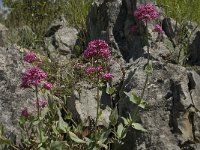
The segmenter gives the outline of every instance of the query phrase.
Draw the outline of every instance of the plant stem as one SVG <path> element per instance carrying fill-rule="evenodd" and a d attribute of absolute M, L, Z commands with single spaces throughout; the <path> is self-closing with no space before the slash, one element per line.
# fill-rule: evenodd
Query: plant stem
<path fill-rule="evenodd" d="M 100 98 L 99 89 L 98 85 L 97 87 L 97 95 L 96 99 L 97 103 L 96 114 L 95 127 L 95 134 L 96 136 L 98 124 L 99 114 Z M 96 138 L 95 139 L 96 141 Z"/>
<path fill-rule="evenodd" d="M 149 74 L 146 74 L 146 77 L 143 89 L 140 97 L 142 98 L 140 99 L 143 99 L 144 93 L 148 82 L 149 76 Z"/>
<path fill-rule="evenodd" d="M 148 41 L 148 25 L 147 21 L 145 22 L 146 28 L 146 32 L 147 46 L 147 54 L 148 52 L 147 61 L 147 66 L 149 66 L 150 56 L 150 52 L 149 47 L 150 49 Z M 143 89 L 141 95 L 141 99 L 143 99 L 144 93 L 147 86 L 148 81 L 149 77 L 149 75 L 147 72 L 146 77 Z"/>
<path fill-rule="evenodd" d="M 38 88 L 39 87 L 35 86 L 36 96 L 36 103 L 38 115 L 38 119 L 39 121 L 40 113 L 39 101 L 38 92 Z"/>
<path fill-rule="evenodd" d="M 39 135 L 40 139 L 40 143 L 42 143 L 42 139 L 41 130 L 41 122 L 39 121 L 40 113 L 41 115 L 39 103 L 38 90 L 38 86 L 35 86 L 36 92 L 36 101 L 37 105 L 36 103 L 38 114 L 38 119 L 39 123 L 38 124 Z"/>

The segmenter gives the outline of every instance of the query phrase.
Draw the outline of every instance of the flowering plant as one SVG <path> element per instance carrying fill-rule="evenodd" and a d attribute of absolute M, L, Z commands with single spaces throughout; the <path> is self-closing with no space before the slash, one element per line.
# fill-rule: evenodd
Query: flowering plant
<path fill-rule="evenodd" d="M 136 11 L 135 10 L 133 14 L 138 20 L 145 21 L 150 21 L 156 19 L 159 15 L 159 14 L 154 5 L 150 3 L 146 4 L 143 4 L 139 5 L 138 9 Z"/>

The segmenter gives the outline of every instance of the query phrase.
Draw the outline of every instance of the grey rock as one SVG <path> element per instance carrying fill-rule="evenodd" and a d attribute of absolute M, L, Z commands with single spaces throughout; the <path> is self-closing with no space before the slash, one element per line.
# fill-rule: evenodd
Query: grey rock
<path fill-rule="evenodd" d="M 7 49 L 5 48 L 0 48 L 0 121 L 5 127 L 8 132 L 8 133 L 12 133 L 17 135 L 17 140 L 20 135 L 20 132 L 17 119 L 21 114 L 20 114 L 23 107 L 27 107 L 31 109 L 32 103 L 34 99 L 35 101 L 35 96 L 33 92 L 31 90 L 27 89 L 25 90 L 20 88 L 21 80 L 21 75 L 22 73 L 28 65 L 23 63 L 22 60 L 22 53 L 18 50 L 20 49 L 12 48 Z"/>
<path fill-rule="evenodd" d="M 46 48 L 48 51 L 48 55 L 52 58 L 54 59 L 60 56 L 61 55 L 67 56 L 68 55 L 70 56 L 73 52 L 74 47 L 78 38 L 78 31 L 74 28 L 69 26 L 64 17 L 61 17 L 61 18 L 52 23 L 49 28 L 45 35 L 45 36 L 44 40 Z"/>
<path fill-rule="evenodd" d="M 115 53 L 120 56 L 122 55 L 124 59 L 128 62 L 130 59 L 134 59 L 134 60 L 142 56 L 143 52 L 142 46 L 144 45 L 143 38 L 143 33 L 139 34 L 135 34 L 131 33 L 130 29 L 133 24 L 137 24 L 137 23 L 132 14 L 132 13 L 136 8 L 136 0 L 111 0 L 113 1 L 101 0 L 102 1 L 95 0 L 93 6 L 90 11 L 88 16 L 87 23 L 87 28 L 91 39 L 104 39 L 109 42 L 110 46 L 114 48 L 113 53 Z"/>
<path fill-rule="evenodd" d="M 149 103 L 150 107 L 145 110 L 138 110 L 141 118 L 141 122 L 148 131 L 150 133 L 141 133 L 134 131 L 128 134 L 126 141 L 124 145 L 121 149 L 139 149 L 158 150 L 163 149 L 169 150 L 173 149 L 175 150 L 182 149 L 182 147 L 193 147 L 188 143 L 193 143 L 196 139 L 197 136 L 195 134 L 199 135 L 199 127 L 197 124 L 199 123 L 199 119 L 195 119 L 193 117 L 194 113 L 197 118 L 198 118 L 198 109 L 200 102 L 195 99 L 195 98 L 199 97 L 199 89 L 198 85 L 199 79 L 199 75 L 194 72 L 191 73 L 192 77 L 189 76 L 186 68 L 179 66 L 171 64 L 166 64 L 159 61 L 153 61 L 153 66 L 154 70 L 153 75 L 149 78 L 149 82 L 145 92 L 144 99 Z M 143 88 L 146 75 L 143 68 L 147 60 L 140 58 L 137 63 L 133 64 L 129 69 L 125 76 L 125 80 L 120 93 L 119 109 L 119 113 L 123 116 L 127 116 L 129 113 L 133 114 L 136 106 L 132 104 L 124 94 L 123 91 L 134 91 L 139 97 Z M 128 144 L 130 142 L 130 138 L 132 140 L 132 144 Z M 132 139 L 134 139 L 135 143 L 134 144 Z"/>
<path fill-rule="evenodd" d="M 178 23 L 172 19 L 168 18 L 161 18 L 164 34 L 151 33 L 151 38 L 148 42 L 151 45 L 150 50 L 150 57 L 152 61 L 154 70 L 152 76 L 149 77 L 149 81 L 143 99 L 147 101 L 150 105 L 150 107 L 144 110 L 139 108 L 140 119 L 138 120 L 149 132 L 145 133 L 130 129 L 125 140 L 125 144 L 118 149 L 151 150 L 173 150 L 190 149 L 199 150 L 199 106 L 200 102 L 198 101 L 200 88 L 199 90 L 200 73 L 196 70 L 176 65 L 180 47 L 178 46 L 181 41 L 179 37 L 180 31 L 180 27 Z M 147 62 L 147 41 L 143 37 L 144 33 L 144 25 L 139 23 L 133 16 L 132 13 L 136 8 L 136 4 L 140 3 L 143 1 L 127 0 L 110 0 L 112 1 L 103 0 L 99 1 L 95 0 L 88 17 L 87 22 L 88 31 L 91 39 L 96 39 L 98 38 L 107 40 L 112 48 L 114 55 L 116 54 L 118 59 L 122 56 L 127 63 L 123 64 L 122 75 L 123 82 L 121 86 L 118 81 L 117 83 L 118 77 L 114 81 L 120 88 L 118 95 L 115 99 L 118 103 L 119 114 L 126 117 L 129 113 L 134 114 L 137 106 L 131 103 L 125 95 L 124 92 L 134 91 L 139 96 L 141 95 L 146 77 L 146 74 L 144 68 Z M 197 30 L 195 35 L 194 33 L 191 43 L 189 54 L 189 64 L 199 64 L 199 34 Z M 140 33 L 131 33 L 129 28 L 133 25 L 138 25 L 140 28 Z M 194 29 L 194 25 L 191 25 L 187 31 L 190 32 Z M 152 30 L 153 24 L 149 24 L 149 31 Z M 117 66 L 113 66 L 113 68 L 118 68 Z"/>
<path fill-rule="evenodd" d="M 85 126 L 89 126 L 92 120 L 94 121 L 96 117 L 96 111 L 97 103 L 96 99 L 97 95 L 97 89 L 94 87 L 93 87 L 87 83 L 77 83 L 77 85 L 80 89 L 78 91 L 74 91 L 73 95 L 72 95 L 67 104 L 68 105 L 68 109 L 72 112 L 73 116 L 74 119 L 80 123 L 80 122 Z M 111 105 L 111 101 L 110 97 L 105 93 L 105 90 L 101 91 L 100 90 L 100 94 L 101 106 L 102 114 L 100 118 L 99 119 L 98 125 L 103 125 L 107 127 L 108 127 L 109 123 L 110 110 L 107 106 L 111 107 L 109 106 Z"/>
<path fill-rule="evenodd" d="M 200 40 L 200 31 L 196 31 L 198 32 L 195 32 L 195 36 L 192 37 L 194 37 L 192 42 L 191 43 L 189 47 L 189 54 L 187 63 L 191 65 L 196 65 L 200 66 L 200 57 L 199 59 L 200 53 L 200 44 L 199 46 Z"/>

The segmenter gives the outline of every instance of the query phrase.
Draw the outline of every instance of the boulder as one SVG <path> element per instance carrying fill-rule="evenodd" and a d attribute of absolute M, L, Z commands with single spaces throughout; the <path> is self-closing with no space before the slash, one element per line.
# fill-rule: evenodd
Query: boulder
<path fill-rule="evenodd" d="M 139 111 L 141 122 L 148 131 L 148 133 L 142 133 L 134 131 L 129 132 L 125 143 L 122 149 L 133 149 L 137 150 L 141 149 L 156 150 L 161 150 L 181 149 L 185 147 L 192 149 L 196 142 L 196 140 L 199 135 L 199 127 L 197 124 L 199 123 L 199 119 L 194 119 L 199 117 L 199 106 L 200 102 L 196 98 L 200 96 L 199 93 L 199 84 L 198 84 L 200 77 L 195 71 L 188 71 L 187 68 L 168 63 L 168 64 L 157 61 L 153 61 L 153 69 L 154 67 L 153 75 L 149 79 L 148 85 L 145 91 L 144 99 L 149 105 L 148 109 L 140 110 Z M 146 75 L 143 68 L 147 60 L 140 58 L 138 62 L 132 65 L 126 73 L 124 83 L 122 87 L 120 92 L 119 111 L 120 115 L 127 116 L 128 113 L 133 114 L 135 111 L 135 106 L 129 101 L 128 97 L 125 96 L 124 91 L 128 92 L 132 91 L 140 96 L 143 88 Z M 131 142 L 132 144 L 127 144 Z M 194 144 L 192 146 L 189 144 Z M 195 145 L 198 146 L 198 143 Z M 135 143 L 133 144 L 133 140 Z"/>
<path fill-rule="evenodd" d="M 140 132 L 133 129 L 130 129 L 124 141 L 126 143 L 118 149 L 149 150 L 176 150 L 187 149 L 198 150 L 200 145 L 199 142 L 199 103 L 199 86 L 200 74 L 198 69 L 177 65 L 177 60 L 176 60 L 180 47 L 175 45 L 181 40 L 176 38 L 179 33 L 179 29 L 175 22 L 169 18 L 164 18 L 162 22 L 164 33 L 160 35 L 156 33 L 151 33 L 151 40 L 147 41 L 151 44 L 150 51 L 150 56 L 153 66 L 153 73 L 149 78 L 143 99 L 149 103 L 149 107 L 146 109 L 139 109 L 140 120 L 138 120 L 148 131 L 148 133 Z M 87 28 L 91 39 L 104 39 L 110 43 L 114 56 L 122 57 L 125 61 L 123 65 L 123 80 L 122 84 L 118 84 L 119 88 L 118 96 L 114 98 L 118 103 L 119 115 L 127 117 L 129 113 L 134 115 L 136 108 L 136 106 L 132 104 L 124 93 L 125 90 L 127 92 L 132 91 L 139 96 L 141 95 L 146 77 L 144 69 L 147 62 L 147 42 L 143 39 L 144 32 L 138 33 L 131 33 L 130 29 L 132 25 L 139 25 L 143 30 L 143 25 L 138 23 L 132 14 L 136 8 L 137 0 L 113 0 L 109 1 L 105 0 L 95 0 L 88 16 L 87 23 Z M 194 63 L 190 64 L 196 64 L 199 60 L 198 54 L 199 38 L 198 31 L 190 47 L 190 55 Z M 152 29 L 153 24 L 149 24 L 149 30 Z"/>
<path fill-rule="evenodd" d="M 45 43 L 46 48 L 48 51 L 48 55 L 51 56 L 52 59 L 54 59 L 62 55 L 63 56 L 70 56 L 73 52 L 74 47 L 78 38 L 78 31 L 74 28 L 69 26 L 64 17 L 62 17 L 57 20 L 54 21 L 50 26 L 45 35 L 44 41 Z"/>
<path fill-rule="evenodd" d="M 27 107 L 31 109 L 32 103 L 35 98 L 35 96 L 32 90 L 27 89 L 25 90 L 20 88 L 21 80 L 21 75 L 22 73 L 28 65 L 28 64 L 22 62 L 22 53 L 16 48 L 0 48 L 0 121 L 5 127 L 8 132 L 8 136 L 9 134 L 10 133 L 15 134 L 20 137 L 20 132 L 17 119 L 21 114 L 21 111 L 23 107 Z"/>

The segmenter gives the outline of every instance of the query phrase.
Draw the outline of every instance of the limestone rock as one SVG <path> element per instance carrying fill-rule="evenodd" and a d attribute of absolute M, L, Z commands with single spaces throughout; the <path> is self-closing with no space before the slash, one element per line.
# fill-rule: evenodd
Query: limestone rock
<path fill-rule="evenodd" d="M 49 28 L 45 35 L 44 41 L 45 43 L 45 45 L 48 51 L 48 55 L 52 58 L 54 59 L 60 56 L 61 55 L 67 56 L 68 55 L 70 56 L 73 52 L 74 47 L 78 38 L 78 31 L 74 28 L 69 26 L 64 18 L 63 17 L 56 21 L 49 27 Z"/>
<path fill-rule="evenodd" d="M 143 99 L 149 103 L 150 107 L 145 110 L 140 110 L 141 121 L 144 126 L 150 133 L 140 133 L 132 131 L 133 133 L 128 135 L 127 142 L 122 149 L 124 148 L 128 149 L 157 150 L 164 149 L 168 150 L 173 149 L 181 149 L 186 146 L 191 148 L 189 143 L 193 143 L 196 139 L 195 132 L 198 136 L 199 130 L 198 124 L 200 119 L 194 119 L 194 113 L 197 118 L 198 114 L 199 106 L 200 102 L 195 99 L 195 98 L 199 97 L 198 79 L 200 79 L 199 75 L 192 71 L 192 77 L 188 77 L 188 72 L 186 68 L 178 66 L 171 64 L 167 64 L 156 61 L 153 61 L 153 65 L 154 71 L 152 76 L 150 77 L 148 85 Z M 143 67 L 147 61 L 144 59 L 139 59 L 138 62 L 131 66 L 125 76 L 126 80 L 125 80 L 120 93 L 119 109 L 121 116 L 127 116 L 127 113 L 134 113 L 135 107 L 122 92 L 127 91 L 134 91 L 139 97 L 143 88 L 145 79 L 145 73 Z M 135 144 L 128 144 L 130 140 L 135 139 Z"/>
<path fill-rule="evenodd" d="M 14 48 L 8 48 L 10 49 L 4 48 L 0 48 L 0 122 L 4 125 L 8 132 L 15 134 L 20 135 L 19 131 L 17 118 L 18 118 L 20 114 L 23 107 L 28 107 L 29 109 L 32 105 L 33 100 L 35 100 L 35 96 L 33 92 L 29 90 L 28 89 L 24 90 L 20 88 L 21 80 L 21 75 L 27 65 L 22 62 L 22 54 L 18 49 Z"/>

